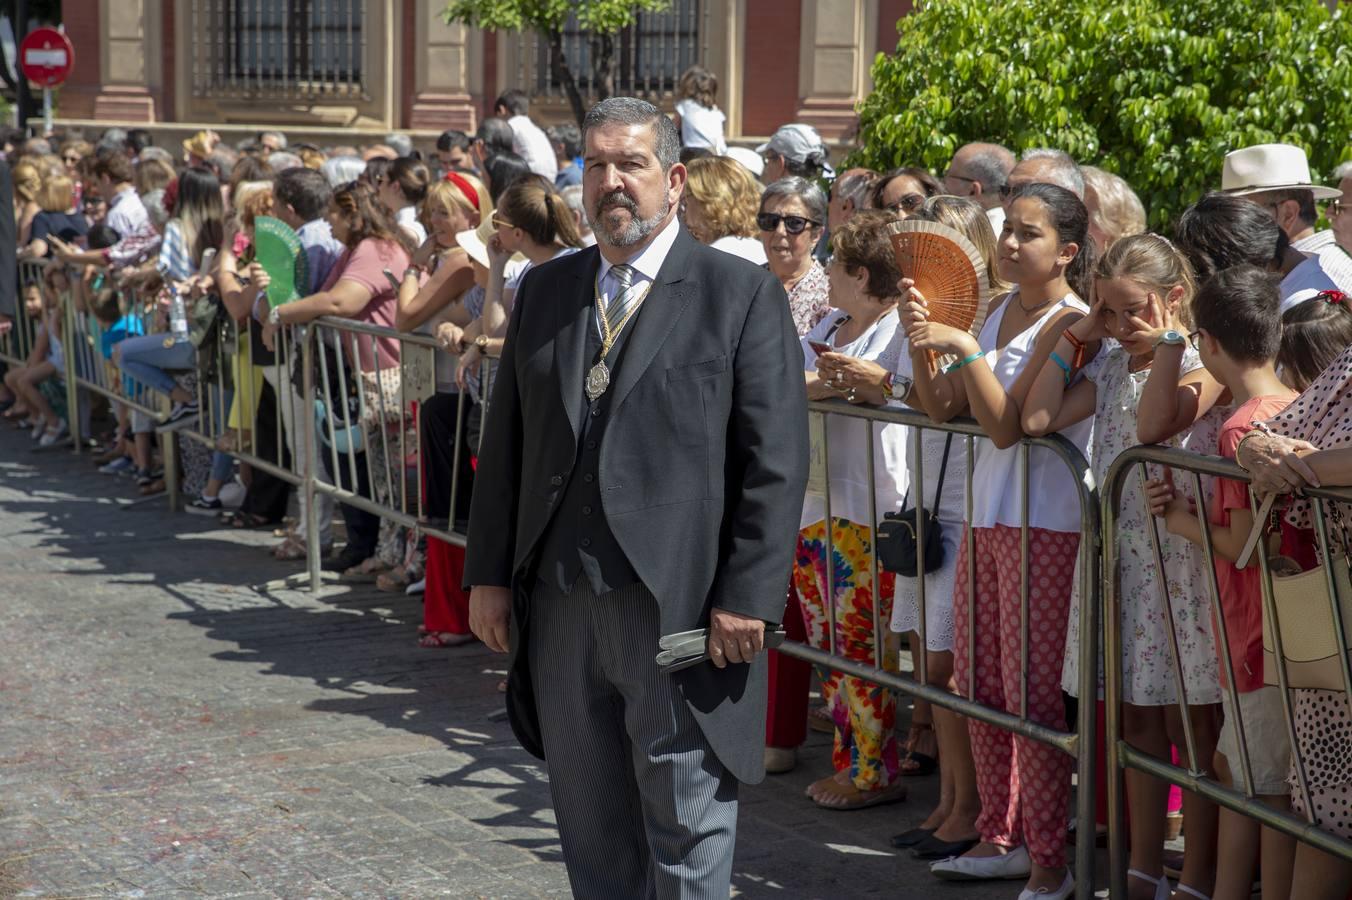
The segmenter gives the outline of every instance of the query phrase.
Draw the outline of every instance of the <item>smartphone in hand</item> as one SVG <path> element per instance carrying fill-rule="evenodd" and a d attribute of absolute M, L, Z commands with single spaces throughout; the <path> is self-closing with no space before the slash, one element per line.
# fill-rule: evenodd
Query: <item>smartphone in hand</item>
<path fill-rule="evenodd" d="M 811 340 L 807 342 L 809 346 L 818 356 L 836 351 L 829 343 L 822 341 Z"/>

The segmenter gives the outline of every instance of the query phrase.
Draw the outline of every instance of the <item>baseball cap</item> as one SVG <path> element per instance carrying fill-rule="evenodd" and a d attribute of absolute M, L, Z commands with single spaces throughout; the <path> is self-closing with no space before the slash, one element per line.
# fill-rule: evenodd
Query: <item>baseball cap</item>
<path fill-rule="evenodd" d="M 823 174 L 828 178 L 834 177 L 834 170 L 828 162 L 829 153 L 816 130 L 810 125 L 793 123 L 780 127 L 769 140 L 755 149 L 758 154 L 763 154 L 766 150 L 770 150 L 797 164 L 812 163 L 822 166 Z"/>

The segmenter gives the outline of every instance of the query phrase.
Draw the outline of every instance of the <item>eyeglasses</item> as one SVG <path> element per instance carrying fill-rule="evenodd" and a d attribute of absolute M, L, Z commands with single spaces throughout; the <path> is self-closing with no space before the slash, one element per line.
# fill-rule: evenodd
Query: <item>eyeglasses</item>
<path fill-rule="evenodd" d="M 892 203 L 887 205 L 886 209 L 895 212 L 913 213 L 923 205 L 926 199 L 923 195 L 914 193 L 902 197 Z"/>
<path fill-rule="evenodd" d="M 1340 200 L 1333 200 L 1326 205 L 1325 211 L 1328 218 L 1334 218 L 1347 211 L 1347 205 Z"/>
<path fill-rule="evenodd" d="M 977 183 L 978 180 L 957 174 L 950 171 L 943 176 L 946 179 L 951 179 L 963 181 L 969 183 Z"/>
<path fill-rule="evenodd" d="M 491 222 L 495 228 L 512 228 L 516 227 L 511 223 L 494 214 L 491 218 Z"/>
<path fill-rule="evenodd" d="M 757 215 L 756 220 L 759 229 L 766 232 L 775 232 L 782 222 L 786 233 L 793 235 L 801 234 L 808 226 L 820 227 L 821 223 L 817 221 L 796 215 L 781 215 L 774 213 L 761 212 Z"/>
<path fill-rule="evenodd" d="M 1190 332 L 1187 336 L 1187 340 L 1194 350 L 1200 351 L 1201 337 L 1202 333 L 1200 329 Z"/>

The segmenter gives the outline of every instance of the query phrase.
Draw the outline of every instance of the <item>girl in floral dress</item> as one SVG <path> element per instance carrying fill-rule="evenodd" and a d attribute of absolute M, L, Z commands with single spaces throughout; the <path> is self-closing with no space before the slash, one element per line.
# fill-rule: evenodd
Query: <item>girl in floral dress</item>
<path fill-rule="evenodd" d="M 1056 432 L 1093 415 L 1094 433 L 1090 457 L 1097 483 L 1106 484 L 1108 471 L 1120 453 L 1138 444 L 1138 417 L 1150 381 L 1156 387 L 1174 388 L 1180 372 L 1190 374 L 1203 366 L 1176 324 L 1195 287 L 1189 262 L 1167 239 L 1151 233 L 1119 239 L 1099 262 L 1095 274 L 1095 303 L 1088 316 L 1068 328 L 1041 369 L 1024 408 L 1024 428 L 1030 435 Z M 1185 696 L 1202 768 L 1209 767 L 1218 732 L 1217 705 L 1221 698 L 1203 555 L 1198 546 L 1159 529 L 1159 562 L 1150 531 L 1154 526 L 1144 499 L 1142 477 L 1133 474 L 1124 485 L 1118 513 L 1118 566 L 1114 575 L 1121 604 L 1123 727 L 1127 741 L 1167 761 L 1171 743 L 1184 747 L 1171 637 L 1175 634 Z M 1168 784 L 1131 769 L 1126 775 L 1131 831 L 1130 898 L 1169 898 L 1162 862 Z M 1189 865 L 1181 884 L 1210 893 L 1207 833 L 1215 831 L 1215 810 L 1188 795 Z M 1076 579 L 1069 618 L 1062 687 L 1072 695 L 1080 695 L 1079 583 Z M 1206 452 L 1217 443 L 1214 415 L 1200 419 L 1189 409 L 1186 427 L 1164 443 Z M 1162 366 L 1158 380 L 1151 373 L 1157 352 L 1177 365 Z"/>

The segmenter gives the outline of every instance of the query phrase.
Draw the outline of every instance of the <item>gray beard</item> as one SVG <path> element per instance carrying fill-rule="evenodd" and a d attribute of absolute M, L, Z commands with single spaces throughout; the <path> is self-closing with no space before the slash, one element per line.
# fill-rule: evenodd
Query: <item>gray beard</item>
<path fill-rule="evenodd" d="M 593 231 L 598 241 L 614 247 L 629 247 L 641 242 L 651 234 L 662 222 L 671 211 L 671 203 L 664 193 L 662 208 L 653 216 L 647 219 L 633 217 L 634 209 L 630 209 L 631 219 L 623 229 L 611 230 L 604 220 L 604 215 L 597 215 L 597 221 L 591 222 Z"/>

